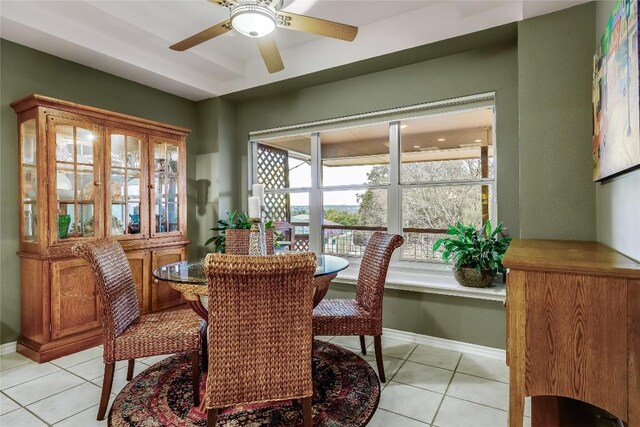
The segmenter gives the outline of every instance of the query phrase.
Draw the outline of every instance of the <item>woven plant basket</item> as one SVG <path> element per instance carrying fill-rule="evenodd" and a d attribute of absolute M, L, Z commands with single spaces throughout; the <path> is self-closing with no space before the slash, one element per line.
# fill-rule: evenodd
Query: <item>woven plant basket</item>
<path fill-rule="evenodd" d="M 249 251 L 249 240 L 250 230 L 246 229 L 229 229 L 225 231 L 225 254 L 244 255 L 248 255 Z M 265 229 L 267 253 L 269 255 L 274 254 L 274 249 L 275 245 L 274 240 L 274 233 L 272 229 Z"/>
<path fill-rule="evenodd" d="M 478 271 L 474 268 L 467 268 L 461 267 L 459 268 L 454 268 L 453 273 L 455 278 L 460 285 L 468 287 L 483 288 L 490 286 L 495 278 L 495 272 L 492 270 L 482 270 Z"/>

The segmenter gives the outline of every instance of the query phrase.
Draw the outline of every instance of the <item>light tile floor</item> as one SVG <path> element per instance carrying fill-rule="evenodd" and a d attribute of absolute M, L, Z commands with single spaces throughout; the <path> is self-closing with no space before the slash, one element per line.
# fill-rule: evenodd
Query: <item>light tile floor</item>
<path fill-rule="evenodd" d="M 369 424 L 370 427 L 499 427 L 507 425 L 508 389 L 508 369 L 502 361 L 383 337 L 384 360 L 387 382 L 383 384 L 379 407 Z M 47 426 L 66 427 L 83 427 L 106 426 L 106 422 L 95 421 L 103 372 L 102 349 L 97 347 L 43 364 L 37 364 L 15 353 L 0 356 L 0 426 L 15 427 Z M 112 392 L 112 400 L 126 384 L 126 362 L 119 362 L 116 367 Z M 359 353 L 359 341 L 357 337 L 317 337 L 345 347 Z M 137 360 L 135 375 L 164 358 L 162 356 Z M 367 355 L 362 357 L 377 371 L 372 341 L 367 339 Z M 527 401 L 525 426 L 530 425 L 530 409 Z"/>

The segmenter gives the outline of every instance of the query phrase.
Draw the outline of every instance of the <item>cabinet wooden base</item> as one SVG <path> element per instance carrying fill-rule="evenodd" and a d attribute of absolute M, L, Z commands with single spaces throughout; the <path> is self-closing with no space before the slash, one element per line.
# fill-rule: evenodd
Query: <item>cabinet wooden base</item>
<path fill-rule="evenodd" d="M 68 339 L 53 341 L 42 345 L 34 342 L 23 337 L 19 338 L 17 344 L 17 352 L 22 355 L 38 363 L 44 363 L 58 358 L 63 356 L 94 347 L 103 343 L 102 331 L 101 329 L 96 332 L 84 334 Z"/>

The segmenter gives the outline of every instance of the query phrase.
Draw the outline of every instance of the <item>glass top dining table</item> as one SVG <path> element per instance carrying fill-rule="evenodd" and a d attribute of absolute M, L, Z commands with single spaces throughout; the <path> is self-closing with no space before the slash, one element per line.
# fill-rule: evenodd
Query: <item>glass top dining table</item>
<path fill-rule="evenodd" d="M 202 305 L 200 297 L 207 295 L 207 279 L 204 270 L 204 259 L 197 259 L 178 262 L 160 267 L 153 271 L 154 282 L 165 282 L 181 293 L 192 309 L 206 321 L 208 314 L 206 308 Z M 328 290 L 329 283 L 336 277 L 337 273 L 347 268 L 350 264 L 346 259 L 331 255 L 317 254 L 316 259 L 317 268 L 314 274 L 314 289 L 313 304 L 314 308 L 324 297 Z"/>

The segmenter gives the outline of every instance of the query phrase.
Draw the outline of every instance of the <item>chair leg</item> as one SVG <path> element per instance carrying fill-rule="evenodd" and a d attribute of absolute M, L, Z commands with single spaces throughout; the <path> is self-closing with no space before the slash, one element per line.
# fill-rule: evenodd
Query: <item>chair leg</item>
<path fill-rule="evenodd" d="M 133 358 L 128 360 L 128 367 L 126 380 L 129 381 L 131 381 L 133 377 L 135 362 L 135 358 L 134 360 Z"/>
<path fill-rule="evenodd" d="M 200 395 L 199 397 L 200 385 L 200 353 L 197 349 L 196 351 L 192 352 L 192 374 L 193 396 L 194 406 L 198 407 L 200 403 Z"/>
<path fill-rule="evenodd" d="M 107 407 L 109 400 L 111 390 L 113 381 L 115 363 L 109 363 L 105 365 L 101 397 L 97 416 L 97 420 L 100 421 L 104 420 Z"/>
<path fill-rule="evenodd" d="M 384 369 L 382 351 L 381 340 L 381 336 L 377 335 L 379 336 L 374 336 L 374 344 L 376 359 L 378 370 L 380 381 L 384 384 L 386 381 Z"/>
<path fill-rule="evenodd" d="M 209 408 L 207 412 L 207 427 L 214 427 L 217 421 L 217 417 L 218 409 L 216 408 Z"/>
<path fill-rule="evenodd" d="M 367 354 L 366 349 L 365 341 L 365 337 L 362 335 L 360 335 L 360 343 L 362 354 L 365 355 Z"/>
<path fill-rule="evenodd" d="M 306 427 L 312 427 L 312 397 L 310 396 L 302 399 L 303 426 Z"/>

